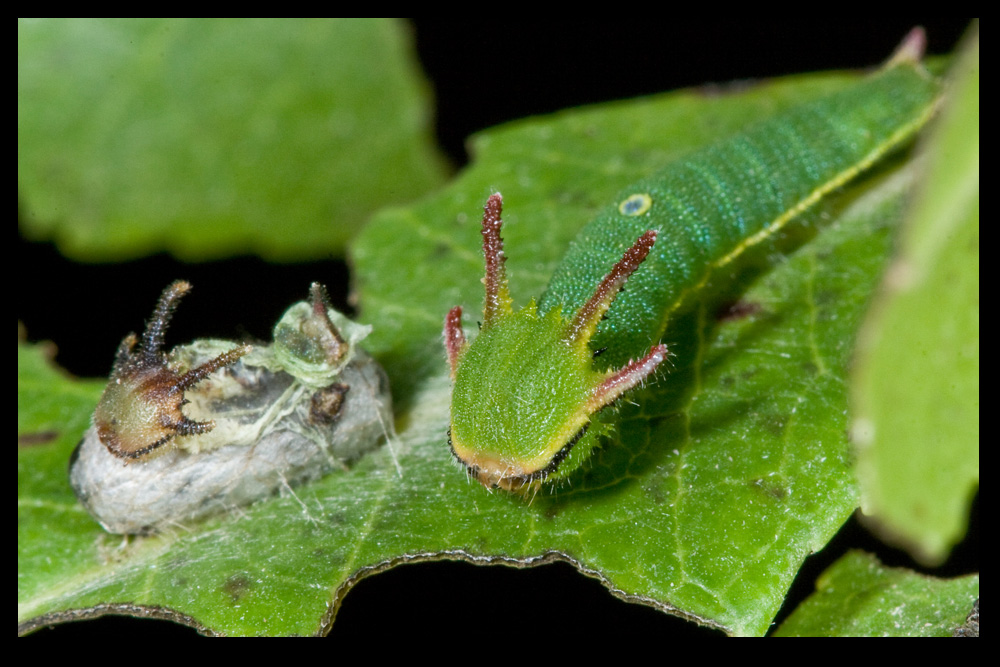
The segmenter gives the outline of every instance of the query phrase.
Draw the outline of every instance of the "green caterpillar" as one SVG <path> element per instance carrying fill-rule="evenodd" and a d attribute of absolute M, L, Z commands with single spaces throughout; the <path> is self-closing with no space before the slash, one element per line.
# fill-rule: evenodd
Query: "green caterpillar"
<path fill-rule="evenodd" d="M 515 313 L 505 277 L 501 224 L 501 195 L 493 194 L 485 206 L 482 234 L 486 266 L 486 297 L 480 333 L 470 344 L 461 329 L 461 307 L 452 308 L 445 321 L 445 344 L 453 382 L 449 444 L 455 457 L 486 487 L 521 492 L 538 489 L 543 482 L 563 478 L 579 468 L 613 426 L 613 415 L 599 413 L 628 391 L 649 378 L 669 354 L 661 341 L 671 316 L 688 294 L 704 286 L 712 272 L 772 235 L 830 193 L 912 138 L 932 114 L 940 87 L 918 63 L 923 49 L 923 33 L 913 32 L 887 64 L 876 73 L 831 96 L 790 109 L 672 165 L 625 190 L 614 203 L 584 227 L 561 262 L 543 296 Z"/>

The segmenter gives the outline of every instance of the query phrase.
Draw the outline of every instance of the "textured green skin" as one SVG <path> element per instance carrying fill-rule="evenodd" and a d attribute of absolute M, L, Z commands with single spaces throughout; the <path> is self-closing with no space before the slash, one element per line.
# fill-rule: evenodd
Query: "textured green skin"
<path fill-rule="evenodd" d="M 733 137 L 695 153 L 623 191 L 616 201 L 584 227 L 562 260 L 538 306 L 543 313 L 561 305 L 564 313 L 571 313 L 584 303 L 606 272 L 639 235 L 651 228 L 661 232 L 651 253 L 615 301 L 592 344 L 593 349 L 608 348 L 599 360 L 608 367 L 621 365 L 645 352 L 662 337 L 669 316 L 688 292 L 697 288 L 724 258 L 825 184 L 860 171 L 863 166 L 912 136 L 923 123 L 939 91 L 937 85 L 916 66 L 908 64 L 881 71 L 832 96 L 790 109 Z M 634 193 L 648 194 L 654 202 L 645 215 L 631 217 L 620 214 L 617 203 Z"/>
<path fill-rule="evenodd" d="M 504 316 L 492 327 L 484 328 L 463 357 L 459 377 L 453 390 L 452 406 L 475 405 L 470 419 L 453 418 L 453 436 L 465 442 L 493 443 L 491 450 L 500 456 L 522 461 L 545 452 L 550 442 L 567 440 L 575 434 L 575 429 L 560 435 L 564 422 L 562 418 L 552 420 L 541 418 L 539 407 L 549 415 L 567 416 L 579 407 L 580 398 L 605 377 L 592 369 L 591 354 L 585 344 L 574 348 L 562 341 L 566 322 L 557 312 L 538 318 L 532 305 L 520 311 Z M 605 429 L 595 425 L 573 449 L 572 458 L 563 462 L 558 471 L 571 470 L 584 461 Z M 517 438 L 505 437 L 512 425 L 531 423 L 532 429 L 517 431 Z M 510 387 L 515 387 L 516 398 L 512 398 Z M 486 368 L 489 372 L 475 372 Z M 531 377 L 535 382 L 524 382 Z"/>
<path fill-rule="evenodd" d="M 609 427 L 587 413 L 581 422 L 580 411 L 609 372 L 645 355 L 663 336 L 670 314 L 717 269 L 749 247 L 774 234 L 789 221 L 878 160 L 881 156 L 910 139 L 929 118 L 939 93 L 937 84 L 915 63 L 904 63 L 881 71 L 833 95 L 774 116 L 729 139 L 695 153 L 623 191 L 605 211 L 587 224 L 572 244 L 539 303 L 485 322 L 479 336 L 460 353 L 453 392 L 451 430 L 453 451 L 472 470 L 483 470 L 483 459 L 500 461 L 487 485 L 495 483 L 496 471 L 540 471 L 588 421 L 590 429 L 547 480 L 564 477 L 580 466 Z M 652 251 L 611 305 L 592 340 L 565 341 L 566 329 L 575 312 L 590 298 L 598 284 L 638 237 L 651 228 L 659 232 Z M 653 204 L 631 208 L 640 215 L 621 214 L 619 204 L 633 194 L 648 195 Z M 594 362 L 593 350 L 605 351 Z M 526 481 L 541 481 L 537 474 Z"/>

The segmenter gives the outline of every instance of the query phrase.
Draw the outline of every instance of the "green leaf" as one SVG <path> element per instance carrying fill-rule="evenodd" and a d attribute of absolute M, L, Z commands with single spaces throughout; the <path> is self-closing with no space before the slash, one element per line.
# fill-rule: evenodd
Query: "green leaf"
<path fill-rule="evenodd" d="M 925 576 L 907 569 L 885 567 L 873 556 L 853 550 L 841 558 L 818 578 L 817 591 L 798 607 L 776 632 L 776 636 L 879 636 L 930 637 L 951 636 L 965 621 L 979 595 L 979 575 L 973 575 L 946 580 Z"/>
<path fill-rule="evenodd" d="M 45 346 L 18 345 L 18 631 L 29 631 L 42 625 L 118 612 L 167 618 L 192 625 L 207 633 L 252 634 L 317 634 L 332 620 L 331 592 L 357 570 L 354 553 L 359 538 L 372 533 L 366 524 L 376 512 L 387 478 L 395 473 L 386 453 L 357 465 L 350 474 L 336 473 L 287 497 L 275 499 L 192 527 L 178 526 L 175 533 L 129 540 L 103 532 L 75 498 L 66 473 L 68 457 L 88 424 L 105 381 L 78 381 L 57 372 L 48 364 Z M 339 500 L 329 503 L 324 488 L 332 488 Z"/>
<path fill-rule="evenodd" d="M 777 611 L 803 559 L 828 541 L 858 503 L 845 431 L 845 375 L 854 334 L 890 246 L 890 232 L 899 215 L 910 172 L 882 172 L 845 193 L 819 217 L 831 216 L 814 239 L 769 271 L 768 248 L 742 274 L 719 276 L 723 294 L 703 302 L 667 332 L 675 368 L 624 412 L 620 440 L 605 447 L 591 470 L 551 497 L 540 493 L 530 505 L 465 486 L 460 474 L 445 472 L 435 495 L 449 510 L 452 524 L 468 525 L 468 535 L 453 535 L 438 547 L 497 561 L 538 559 L 554 552 L 603 579 L 611 590 L 736 634 L 763 634 Z M 717 137 L 720 126 L 731 130 L 788 102 L 837 86 L 843 79 L 820 77 L 802 81 L 787 81 L 741 95 L 708 100 L 691 92 L 515 124 L 485 134 L 476 139 L 477 163 L 440 197 L 415 208 L 379 216 L 354 245 L 366 320 L 375 325 L 372 344 L 389 370 L 397 398 L 416 397 L 403 411 L 431 411 L 431 424 L 409 421 L 401 436 L 412 454 L 401 458 L 405 483 L 453 467 L 446 444 L 447 384 L 439 334 L 447 308 L 461 303 L 473 314 L 482 297 L 477 210 L 493 185 L 503 185 L 506 206 L 505 251 L 512 292 L 522 302 L 541 291 L 552 268 L 583 221 L 629 182 L 679 156 L 689 147 Z M 740 294 L 744 317 L 716 318 L 718 307 Z"/>
<path fill-rule="evenodd" d="M 966 532 L 970 504 L 979 481 L 979 34 L 972 38 L 953 69 L 948 102 L 928 142 L 921 191 L 907 215 L 896 256 L 890 266 L 864 328 L 859 357 L 852 379 L 853 435 L 858 445 L 858 466 L 862 492 L 862 508 L 882 535 L 909 548 L 915 557 L 930 564 L 940 564 Z"/>
<path fill-rule="evenodd" d="M 46 19 L 18 21 L 18 186 L 25 235 L 37 240 L 54 238 L 65 255 L 89 261 L 131 258 L 166 250 L 185 260 L 201 260 L 248 253 L 285 261 L 336 255 L 377 207 L 410 199 L 443 182 L 444 164 L 432 143 L 428 94 L 403 25 L 389 21 L 201 19 Z"/>
<path fill-rule="evenodd" d="M 376 327 L 368 345 L 392 377 L 398 438 L 357 464 L 289 494 L 163 535 L 122 542 L 90 522 L 71 522 L 48 504 L 50 495 L 18 493 L 21 506 L 38 506 L 48 532 L 19 542 L 18 618 L 20 630 L 111 611 L 151 610 L 211 632 L 230 634 L 308 634 L 326 631 L 346 590 L 362 577 L 399 563 L 440 559 L 528 565 L 565 559 L 619 595 L 737 635 L 765 633 L 805 556 L 823 546 L 858 505 L 846 435 L 846 369 L 859 321 L 888 253 L 912 171 L 900 161 L 848 188 L 813 217 L 714 281 L 715 290 L 696 303 L 668 332 L 674 368 L 623 410 L 621 435 L 552 495 L 541 493 L 530 503 L 471 484 L 448 452 L 446 433 L 450 387 L 440 337 L 447 309 L 461 303 L 473 314 L 482 300 L 479 218 L 482 204 L 494 187 L 505 192 L 507 268 L 513 294 L 522 303 L 540 292 L 576 230 L 622 187 L 699 146 L 787 105 L 831 91 L 851 78 L 827 75 L 793 78 L 734 94 L 710 97 L 689 91 L 529 120 L 488 131 L 475 139 L 476 164 L 439 195 L 411 207 L 386 211 L 375 218 L 352 246 L 365 320 Z M 39 471 L 59 498 L 69 493 L 65 466 L 72 445 L 54 447 L 54 465 Z M 45 550 L 61 549 L 65 560 L 58 577 L 29 574 L 45 571 Z"/>
<path fill-rule="evenodd" d="M 77 500 L 68 483 L 67 467 L 68 455 L 90 422 L 90 414 L 103 389 L 104 381 L 78 381 L 52 367 L 49 358 L 54 350 L 48 345 L 30 346 L 18 343 L 18 582 L 19 624 L 21 620 L 22 592 L 48 589 L 56 582 L 69 582 L 80 569 L 73 559 L 79 554 L 93 551 L 93 520 Z"/>

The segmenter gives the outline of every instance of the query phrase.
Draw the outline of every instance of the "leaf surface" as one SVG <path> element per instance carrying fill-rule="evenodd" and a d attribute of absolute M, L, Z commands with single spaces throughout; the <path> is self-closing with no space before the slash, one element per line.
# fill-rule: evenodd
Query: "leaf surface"
<path fill-rule="evenodd" d="M 668 331 L 673 366 L 623 408 L 621 432 L 567 484 L 528 502 L 469 483 L 446 445 L 449 384 L 440 333 L 446 311 L 462 304 L 472 320 L 482 300 L 479 218 L 482 204 L 493 189 L 502 189 L 507 204 L 505 236 L 511 291 L 520 305 L 539 292 L 579 227 L 624 186 L 706 143 L 786 106 L 847 84 L 851 76 L 795 77 L 721 97 L 690 91 L 530 119 L 486 132 L 474 139 L 475 164 L 433 199 L 379 214 L 352 246 L 362 305 L 362 318 L 376 328 L 366 343 L 390 374 L 397 413 L 396 439 L 354 466 L 290 493 L 165 535 L 122 542 L 91 523 L 65 521 L 55 509 L 31 520 L 49 522 L 41 549 L 19 540 L 19 622 L 25 630 L 84 614 L 135 607 L 165 609 L 205 631 L 229 634 L 312 634 L 327 630 L 343 594 L 358 578 L 396 564 L 433 558 L 527 565 L 566 559 L 617 594 L 735 634 L 764 634 L 806 555 L 823 547 L 858 504 L 847 433 L 846 371 L 856 331 L 886 258 L 912 174 L 902 157 L 851 186 L 810 217 L 715 279 Z M 51 446 L 56 464 L 36 471 L 70 505 L 64 464 L 72 444 Z M 57 579 L 38 575 L 44 549 L 66 548 L 67 570 Z M 48 494 L 18 485 L 20 506 L 47 506 Z"/>
<path fill-rule="evenodd" d="M 817 583 L 817 591 L 798 607 L 776 632 L 776 636 L 861 636 L 950 637 L 964 623 L 979 595 L 979 575 L 973 575 L 947 580 L 922 575 L 907 569 L 885 567 L 873 556 L 857 551 L 846 554 L 821 575 Z"/>
<path fill-rule="evenodd" d="M 346 243 L 377 207 L 412 198 L 443 182 L 444 162 L 432 144 L 427 86 L 413 62 L 411 43 L 402 24 L 387 21 L 226 19 L 38 19 L 18 21 L 18 183 L 25 235 L 37 240 L 55 239 L 64 255 L 83 260 L 119 260 L 165 251 L 189 261 L 253 253 L 272 260 L 291 261 L 342 254 Z"/>

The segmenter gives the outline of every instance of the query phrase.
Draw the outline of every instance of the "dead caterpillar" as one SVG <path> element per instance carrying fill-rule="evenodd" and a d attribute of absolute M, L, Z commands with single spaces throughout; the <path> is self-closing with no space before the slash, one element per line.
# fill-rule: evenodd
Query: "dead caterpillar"
<path fill-rule="evenodd" d="M 384 371 L 358 345 L 371 328 L 352 322 L 329 307 L 323 286 L 313 283 L 310 301 L 294 304 L 274 327 L 274 344 L 250 346 L 206 338 L 163 353 L 161 348 L 166 327 L 180 297 L 190 289 L 190 284 L 178 280 L 165 290 L 140 342 L 132 333 L 120 345 L 110 381 L 95 411 L 94 422 L 71 458 L 70 479 L 75 493 L 90 513 L 111 533 L 145 533 L 267 497 L 282 487 L 315 479 L 377 447 L 391 424 L 391 400 Z"/>

